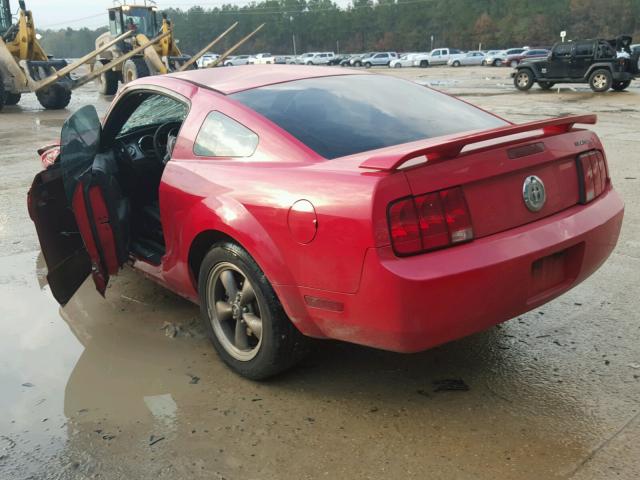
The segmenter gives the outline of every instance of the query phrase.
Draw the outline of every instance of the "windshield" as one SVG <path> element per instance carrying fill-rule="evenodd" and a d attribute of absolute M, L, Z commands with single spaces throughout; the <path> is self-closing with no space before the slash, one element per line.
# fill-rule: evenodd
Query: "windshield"
<path fill-rule="evenodd" d="M 143 34 L 149 37 L 153 37 L 157 35 L 157 27 L 154 12 L 147 8 L 141 7 L 131 7 L 127 10 L 123 10 L 125 30 L 134 30 L 138 34 Z"/>
<path fill-rule="evenodd" d="M 475 107 L 420 85 L 396 78 L 380 75 L 348 75 L 300 80 L 267 86 L 236 93 L 231 96 L 269 119 L 325 158 L 329 159 L 423 139 L 472 130 L 493 128 L 506 125 L 504 121 Z"/>
<path fill-rule="evenodd" d="M 140 128 L 172 122 L 182 122 L 186 116 L 188 109 L 187 105 L 172 98 L 158 94 L 152 94 L 144 100 L 140 104 L 127 120 L 120 130 L 118 136 L 124 135 Z"/>

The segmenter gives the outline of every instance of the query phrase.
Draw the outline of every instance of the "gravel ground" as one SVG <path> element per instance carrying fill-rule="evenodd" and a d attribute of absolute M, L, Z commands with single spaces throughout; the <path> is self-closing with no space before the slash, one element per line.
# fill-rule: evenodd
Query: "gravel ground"
<path fill-rule="evenodd" d="M 507 68 L 445 68 L 377 70 L 382 73 L 406 77 L 456 95 L 513 121 L 522 122 L 559 114 L 597 113 L 600 121 L 594 128 L 605 144 L 614 185 L 626 201 L 626 216 L 619 245 L 607 263 L 591 278 L 554 302 L 488 331 L 420 354 L 400 355 L 334 342 L 323 342 L 299 368 L 268 383 L 253 383 L 237 377 L 221 364 L 199 328 L 197 308 L 128 269 L 112 281 L 105 300 L 87 282 L 64 309 L 59 308 L 49 292 L 35 232 L 26 210 L 26 192 L 39 166 L 34 149 L 56 138 L 65 116 L 86 104 L 94 104 L 102 114 L 108 105 L 90 85 L 76 92 L 67 112 L 42 112 L 32 95 L 0 114 L 0 392 L 0 479 L 166 478 L 249 479 L 381 478 L 477 479 L 636 478 L 640 469 L 640 297 L 640 90 L 636 85 L 622 93 L 592 94 L 585 86 L 521 93 L 512 88 Z M 443 382 L 457 390 L 438 391 Z"/>

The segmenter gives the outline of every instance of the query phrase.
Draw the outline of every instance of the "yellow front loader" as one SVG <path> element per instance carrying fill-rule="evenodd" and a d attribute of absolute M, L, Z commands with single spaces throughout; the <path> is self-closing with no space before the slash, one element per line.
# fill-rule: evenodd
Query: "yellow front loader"
<path fill-rule="evenodd" d="M 49 57 L 39 43 L 32 13 L 26 8 L 24 0 L 20 0 L 17 21 L 13 24 L 9 0 L 0 0 L 0 110 L 6 105 L 16 105 L 24 93 L 34 92 L 42 106 L 47 109 L 63 109 L 69 104 L 72 90 L 94 79 L 103 72 L 116 67 L 130 58 L 140 54 L 145 47 L 137 47 L 99 69 L 79 78 L 72 78 L 70 74 L 98 56 L 105 50 L 133 35 L 133 31 L 128 31 L 69 65 L 66 60 Z M 169 32 L 158 35 L 148 43 L 160 42 L 170 36 Z"/>

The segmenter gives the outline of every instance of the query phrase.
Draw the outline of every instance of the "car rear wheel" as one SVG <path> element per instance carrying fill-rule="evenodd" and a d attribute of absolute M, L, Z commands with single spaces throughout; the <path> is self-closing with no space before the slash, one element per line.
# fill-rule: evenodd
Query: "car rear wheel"
<path fill-rule="evenodd" d="M 364 65 L 366 69 L 371 68 L 372 64 L 369 62 L 366 62 Z"/>
<path fill-rule="evenodd" d="M 486 60 L 482 60 L 481 64 L 482 66 L 486 66 L 487 64 Z"/>
<path fill-rule="evenodd" d="M 611 73 L 607 70 L 603 69 L 598 69 L 593 72 L 589 78 L 589 85 L 591 89 L 595 92 L 604 92 L 610 89 L 612 85 L 612 77 Z"/>
<path fill-rule="evenodd" d="M 555 84 L 554 82 L 543 81 L 539 81 L 538 83 L 539 87 L 543 90 L 548 90 L 552 88 Z"/>
<path fill-rule="evenodd" d="M 523 91 L 529 90 L 532 86 L 534 82 L 533 73 L 528 69 L 524 68 L 517 71 L 514 77 L 514 84 L 517 89 Z"/>
<path fill-rule="evenodd" d="M 429 62 L 426 60 L 421 60 L 419 66 L 422 68 L 427 68 L 429 66 Z"/>
<path fill-rule="evenodd" d="M 399 62 L 394 64 L 394 68 L 401 68 L 402 66 Z"/>
<path fill-rule="evenodd" d="M 502 66 L 502 60 L 498 59 L 494 61 L 494 66 L 498 67 Z"/>
<path fill-rule="evenodd" d="M 233 243 L 221 243 L 213 246 L 206 255 L 200 267 L 198 284 L 203 324 L 219 356 L 232 370 L 245 377 L 255 380 L 265 379 L 289 368 L 299 361 L 306 351 L 306 339 L 289 320 L 271 285 L 257 264 L 245 250 Z"/>
<path fill-rule="evenodd" d="M 456 67 L 460 67 L 461 64 L 459 60 L 458 62 L 457 60 L 453 62 L 452 66 Z"/>
<path fill-rule="evenodd" d="M 621 91 L 625 90 L 630 86 L 631 82 L 632 81 L 628 80 L 626 81 L 621 81 L 615 82 L 613 83 L 611 88 L 615 91 Z"/>
<path fill-rule="evenodd" d="M 353 65 L 356 67 L 361 67 L 362 65 L 363 64 L 359 61 L 355 61 Z"/>

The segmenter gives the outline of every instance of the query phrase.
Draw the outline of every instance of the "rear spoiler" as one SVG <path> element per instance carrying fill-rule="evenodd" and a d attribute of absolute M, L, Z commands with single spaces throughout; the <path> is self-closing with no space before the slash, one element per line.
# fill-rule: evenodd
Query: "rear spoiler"
<path fill-rule="evenodd" d="M 425 155 L 429 161 L 451 159 L 457 157 L 464 147 L 473 144 L 530 131 L 542 129 L 545 135 L 552 135 L 565 133 L 571 130 L 575 124 L 595 124 L 597 120 L 597 115 L 581 115 L 577 116 L 568 116 L 502 127 L 494 129 L 464 134 L 460 136 L 451 136 L 447 138 L 430 140 L 429 144 L 408 152 L 393 152 L 370 157 L 361 164 L 360 168 L 384 171 L 393 171 L 409 160 Z"/>

